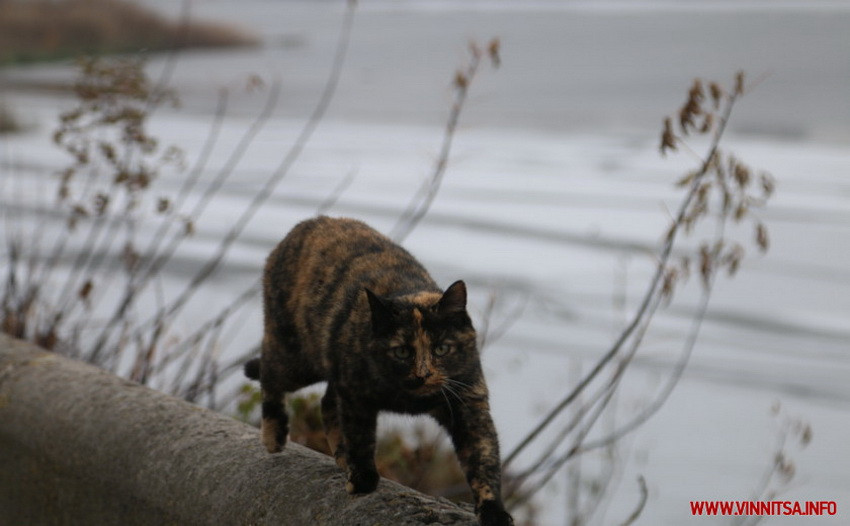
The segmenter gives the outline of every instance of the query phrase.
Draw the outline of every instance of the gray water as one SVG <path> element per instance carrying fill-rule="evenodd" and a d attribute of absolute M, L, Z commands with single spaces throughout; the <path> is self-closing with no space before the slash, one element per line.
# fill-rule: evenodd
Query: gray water
<path fill-rule="evenodd" d="M 463 65 L 467 41 L 485 44 L 495 36 L 502 42 L 502 65 L 498 73 L 484 75 L 465 120 L 468 126 L 499 126 L 567 131 L 656 129 L 660 117 L 680 103 L 684 89 L 695 76 L 729 83 L 738 69 L 761 81 L 735 119 L 735 130 L 774 137 L 837 137 L 846 141 L 850 116 L 848 93 L 850 74 L 850 3 L 833 3 L 831 9 L 817 9 L 819 2 L 796 2 L 769 8 L 767 3 L 697 2 L 453 2 L 364 2 L 360 2 L 345 75 L 330 116 L 339 119 L 440 124 L 445 117 L 448 86 L 453 70 Z M 220 1 L 194 5 L 196 18 L 235 20 L 263 36 L 267 50 L 196 59 L 206 68 L 203 85 L 186 78 L 186 83 L 200 92 L 217 81 L 234 79 L 247 72 L 281 76 L 286 92 L 285 112 L 305 111 L 324 77 L 338 31 L 342 2 L 290 2 L 254 1 L 235 3 Z"/>

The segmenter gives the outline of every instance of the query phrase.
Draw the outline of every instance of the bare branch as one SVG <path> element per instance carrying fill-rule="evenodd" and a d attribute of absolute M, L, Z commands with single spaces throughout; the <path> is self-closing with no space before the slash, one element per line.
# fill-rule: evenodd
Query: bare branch
<path fill-rule="evenodd" d="M 455 97 L 444 132 L 442 144 L 431 175 L 414 196 L 390 232 L 390 237 L 397 242 L 402 242 L 413 231 L 429 210 L 439 190 L 448 165 L 450 154 L 460 117 L 465 105 L 471 84 L 478 72 L 483 52 L 474 42 L 470 47 L 470 58 L 469 62 L 464 70 L 456 72 L 453 84 L 455 89 Z M 492 63 L 495 68 L 500 64 L 498 39 L 492 39 L 488 47 L 488 52 Z"/>
<path fill-rule="evenodd" d="M 646 482 L 643 476 L 641 475 L 637 478 L 640 491 L 640 500 L 634 511 L 630 515 L 622 524 L 621 526 L 628 526 L 634 523 L 640 516 L 648 500 L 648 491 Z"/>
<path fill-rule="evenodd" d="M 752 198 L 748 193 L 751 170 L 736 159 L 729 157 L 730 168 L 726 170 L 721 163 L 719 145 L 737 98 L 743 93 L 743 75 L 736 76 L 736 89 L 726 94 L 712 83 L 710 91 L 712 98 L 719 108 L 721 102 L 725 103 L 719 116 L 707 113 L 702 106 L 706 91 L 700 81 L 695 81 L 686 103 L 678 113 L 682 135 L 713 132 L 707 152 L 701 159 L 700 166 L 677 184 L 687 189 L 662 244 L 655 273 L 636 312 L 610 348 L 568 394 L 560 400 L 505 458 L 503 466 L 509 466 L 525 448 L 540 439 L 541 433 L 550 427 L 566 408 L 579 402 L 581 396 L 618 357 L 612 377 L 575 414 L 569 422 L 543 449 L 543 454 L 515 478 L 510 490 L 516 496 L 513 503 L 524 502 L 543 487 L 566 462 L 578 455 L 598 448 L 611 446 L 644 423 L 665 403 L 684 372 L 696 342 L 718 272 L 726 268 L 731 276 L 738 266 L 744 251 L 739 244 L 723 242 L 727 223 L 740 221 L 741 215 L 736 208 L 764 205 L 764 199 L 772 190 L 771 179 L 765 178 L 767 185 L 762 183 L 762 197 Z M 714 240 L 701 244 L 701 254 L 698 260 L 703 284 L 702 295 L 684 342 L 680 357 L 658 396 L 636 416 L 601 438 L 586 443 L 587 437 L 601 414 L 609 404 L 643 339 L 659 306 L 668 303 L 674 292 L 676 282 L 689 274 L 690 258 L 685 256 L 672 265 L 671 254 L 682 229 L 688 234 L 696 222 L 707 216 L 710 205 L 709 195 L 715 187 L 724 208 L 718 215 Z M 673 132 L 670 121 L 666 120 L 662 136 L 662 153 L 686 144 Z M 763 224 L 756 222 L 756 241 L 761 248 L 767 248 L 767 234 Z M 574 435 L 570 447 L 553 460 L 553 456 L 570 435 Z M 530 487 L 522 485 L 533 476 L 535 480 Z M 703 125 L 699 126 L 699 119 L 705 119 Z"/>
<path fill-rule="evenodd" d="M 165 308 L 159 311 L 147 322 L 140 325 L 136 332 L 146 331 L 153 327 L 148 345 L 149 353 L 154 352 L 156 345 L 164 330 L 164 324 L 181 310 L 198 289 L 219 267 L 230 248 L 262 205 L 269 197 L 297 160 L 323 118 L 332 100 L 339 82 L 348 49 L 353 25 L 356 2 L 350 1 L 343 19 L 342 26 L 329 75 L 318 101 L 299 134 L 276 169 L 270 176 L 219 244 L 216 252 L 193 277 L 180 294 Z M 151 363 L 154 356 L 148 356 L 146 360 Z M 141 378 L 147 378 L 145 373 Z"/>

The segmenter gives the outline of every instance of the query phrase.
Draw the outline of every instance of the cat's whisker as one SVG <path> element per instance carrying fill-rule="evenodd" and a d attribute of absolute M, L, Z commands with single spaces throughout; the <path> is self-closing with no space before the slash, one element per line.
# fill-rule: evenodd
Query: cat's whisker
<path fill-rule="evenodd" d="M 462 405 L 468 409 L 466 402 L 462 396 L 458 393 L 454 387 L 449 383 L 443 384 L 443 388 L 456 398 Z"/>
<path fill-rule="evenodd" d="M 448 397 L 445 393 L 445 391 L 446 385 L 441 385 L 440 388 L 440 392 L 444 398 L 446 402 L 447 407 L 449 411 L 450 421 L 454 423 L 454 418 L 452 406 Z"/>
<path fill-rule="evenodd" d="M 456 386 L 455 385 L 460 387 L 458 390 L 462 392 L 472 390 L 473 388 L 472 386 L 466 383 L 453 379 L 449 378 L 445 380 L 454 386 Z"/>

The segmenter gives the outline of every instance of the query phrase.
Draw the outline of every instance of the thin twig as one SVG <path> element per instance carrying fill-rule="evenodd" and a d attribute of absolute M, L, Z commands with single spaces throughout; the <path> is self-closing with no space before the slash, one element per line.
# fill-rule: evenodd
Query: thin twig
<path fill-rule="evenodd" d="M 142 289 L 146 287 L 152 277 L 156 276 L 163 265 L 170 259 L 184 235 L 176 234 L 171 238 L 171 242 L 166 249 L 160 251 L 160 245 L 166 238 L 171 221 L 164 221 L 145 252 L 146 256 L 136 280 L 129 281 L 122 298 L 118 303 L 109 322 L 104 327 L 91 349 L 88 360 L 96 364 L 99 357 L 115 328 L 125 316 L 127 311 Z M 199 179 L 217 142 L 223 120 L 226 113 L 227 101 L 226 91 L 219 94 L 219 104 L 204 145 L 193 169 L 184 181 L 174 205 L 176 210 L 180 208 Z M 276 103 L 278 90 L 273 88 L 264 108 L 234 152 L 240 152 L 240 158 L 247 146 L 246 136 L 256 133 L 255 129 L 261 127 L 270 114 Z M 190 215 L 189 222 L 196 216 Z M 244 148 L 240 148 L 244 142 Z"/>
<path fill-rule="evenodd" d="M 389 235 L 395 242 L 402 242 L 412 232 L 427 213 L 432 205 L 440 189 L 448 164 L 457 127 L 468 96 L 470 86 L 478 71 L 483 53 L 475 44 L 470 44 L 471 55 L 470 60 L 465 70 L 457 72 L 454 80 L 455 98 L 444 131 L 441 147 L 431 176 L 425 181 L 401 215 Z M 492 40 L 489 46 L 488 51 L 494 66 L 498 66 L 498 40 Z"/>
<path fill-rule="evenodd" d="M 154 367 L 153 372 L 159 374 L 180 357 L 186 353 L 197 347 L 206 336 L 210 330 L 222 325 L 228 319 L 239 309 L 245 305 L 257 295 L 261 289 L 261 284 L 258 279 L 254 284 L 246 289 L 241 293 L 229 304 L 216 315 L 203 324 L 194 332 L 181 340 L 171 351 L 168 355 L 164 356 Z M 180 384 L 178 382 L 173 385 Z"/>
<path fill-rule="evenodd" d="M 634 523 L 640 516 L 648 500 L 648 490 L 645 478 L 640 474 L 637 479 L 640 491 L 640 500 L 637 506 L 625 521 L 620 526 L 628 526 Z"/>
<path fill-rule="evenodd" d="M 152 320 L 155 325 L 160 326 L 163 320 L 172 317 L 182 309 L 198 288 L 198 286 L 216 271 L 229 249 L 261 206 L 272 194 L 275 188 L 287 174 L 304 149 L 323 118 L 333 98 L 340 79 L 348 48 L 353 25 L 356 2 L 350 0 L 343 20 L 342 27 L 330 73 L 319 100 L 297 138 L 277 168 L 269 178 L 221 242 L 216 252 L 192 279 L 181 294 L 163 311 L 157 313 Z M 150 343 L 155 343 L 158 331 L 156 331 Z"/>
<path fill-rule="evenodd" d="M 317 208 L 316 214 L 320 216 L 326 214 L 338 201 L 343 194 L 353 182 L 357 174 L 357 170 L 350 170 L 347 174 L 337 185 L 325 199 L 320 204 Z"/>
<path fill-rule="evenodd" d="M 690 328 L 686 337 L 679 359 L 661 391 L 654 401 L 647 406 L 631 420 L 606 436 L 583 445 L 575 454 L 581 454 L 597 448 L 604 447 L 620 439 L 627 434 L 637 429 L 659 410 L 667 400 L 682 376 L 691 356 L 709 305 L 713 286 L 703 288 L 699 304 L 692 319 Z"/>
<path fill-rule="evenodd" d="M 547 414 L 538 425 L 534 427 L 506 457 L 503 463 L 503 468 L 509 466 L 525 448 L 537 438 L 567 406 L 571 404 L 582 391 L 592 382 L 620 351 L 624 344 L 644 321 L 656 296 L 659 292 L 673 247 L 690 206 L 696 196 L 703 179 L 709 171 L 733 107 L 737 97 L 737 93 L 731 93 L 723 116 L 714 135 L 709 152 L 703 160 L 701 167 L 693 178 L 686 195 L 679 207 L 673 224 L 668 232 L 661 251 L 655 273 L 636 313 L 631 322 L 623 331 L 611 347 L 597 362 L 588 374 L 564 397 Z"/>

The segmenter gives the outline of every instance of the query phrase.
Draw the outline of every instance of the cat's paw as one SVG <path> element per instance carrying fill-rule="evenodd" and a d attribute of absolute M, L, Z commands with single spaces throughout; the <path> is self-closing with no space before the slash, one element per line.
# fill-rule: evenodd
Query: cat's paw
<path fill-rule="evenodd" d="M 476 511 L 479 522 L 481 526 L 513 526 L 514 522 L 511 516 L 504 508 L 501 502 L 493 500 L 483 501 Z"/>
<path fill-rule="evenodd" d="M 349 469 L 348 474 L 348 479 L 346 485 L 346 489 L 349 494 L 364 494 L 373 492 L 377 486 L 380 478 L 375 468 L 369 469 Z"/>
<path fill-rule="evenodd" d="M 346 456 L 344 448 L 341 445 L 334 454 L 335 462 L 342 470 L 347 471 L 348 467 Z"/>
<path fill-rule="evenodd" d="M 282 426 L 279 422 L 268 419 L 263 419 L 261 425 L 261 436 L 262 442 L 269 453 L 278 453 L 283 449 L 287 441 L 288 427 Z"/>

